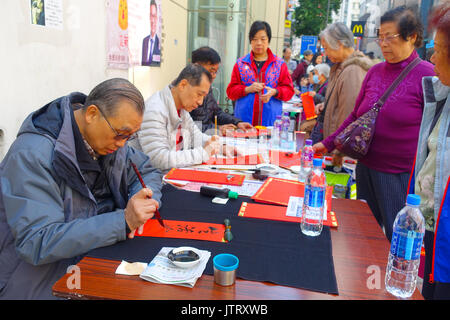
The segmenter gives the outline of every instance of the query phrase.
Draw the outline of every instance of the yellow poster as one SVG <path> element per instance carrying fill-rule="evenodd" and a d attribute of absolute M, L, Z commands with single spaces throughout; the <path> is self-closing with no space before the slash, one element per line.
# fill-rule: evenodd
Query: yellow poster
<path fill-rule="evenodd" d="M 119 25 L 122 30 L 126 30 L 128 27 L 128 7 L 127 0 L 120 0 L 119 5 L 119 11 L 118 15 L 119 21 Z"/>

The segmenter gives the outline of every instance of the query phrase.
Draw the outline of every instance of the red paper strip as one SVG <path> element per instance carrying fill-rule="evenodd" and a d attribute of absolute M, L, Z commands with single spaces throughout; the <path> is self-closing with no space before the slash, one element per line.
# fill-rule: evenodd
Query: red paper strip
<path fill-rule="evenodd" d="M 282 206 L 288 206 L 290 196 L 299 197 L 304 197 L 304 183 L 296 181 L 284 179 L 275 178 L 269 177 L 265 182 L 255 194 L 252 199 L 258 202 L 281 205 Z M 325 199 L 327 202 L 327 206 L 329 212 L 331 209 L 331 203 L 333 188 L 332 186 L 327 186 L 326 189 Z"/>
<path fill-rule="evenodd" d="M 264 219 L 271 220 L 288 222 L 301 223 L 301 217 L 286 216 L 286 212 L 287 208 L 283 206 L 279 206 L 258 204 L 243 202 L 238 215 L 241 217 L 254 218 Z M 332 227 L 338 227 L 338 223 L 334 211 L 327 211 L 327 220 L 322 222 L 324 225 Z"/>
<path fill-rule="evenodd" d="M 260 136 L 267 136 L 268 134 L 268 133 L 267 129 L 259 129 L 257 130 L 248 131 L 244 132 L 234 131 L 233 133 L 233 137 L 236 138 L 256 138 Z"/>
<path fill-rule="evenodd" d="M 263 163 L 264 161 L 261 155 L 259 154 L 254 154 L 252 155 L 240 156 L 232 158 L 219 158 L 211 157 L 208 162 L 207 162 L 203 164 L 212 165 L 254 165 Z"/>
<path fill-rule="evenodd" d="M 154 219 L 149 219 L 144 226 L 144 230 L 142 234 L 137 236 L 168 238 L 174 238 L 189 239 L 209 241 L 220 242 L 226 242 L 224 239 L 225 227 L 223 224 L 219 224 L 196 222 L 186 221 L 164 220 L 165 227 L 163 227 Z"/>
<path fill-rule="evenodd" d="M 307 92 L 302 94 L 301 95 L 302 104 L 303 108 L 303 112 L 305 113 L 306 120 L 309 120 L 317 118 L 317 116 L 315 112 L 315 106 L 313 97 L 309 95 L 309 92 Z"/>
<path fill-rule="evenodd" d="M 278 150 L 271 150 L 269 151 L 270 163 L 280 166 L 280 167 L 289 168 L 293 166 L 299 166 L 300 164 L 301 152 L 296 153 L 292 152 L 281 152 Z"/>
<path fill-rule="evenodd" d="M 210 171 L 190 170 L 180 169 L 174 168 L 169 171 L 165 177 L 166 179 L 179 180 L 198 182 L 207 183 L 227 185 L 232 185 L 241 186 L 245 178 L 245 175 L 224 173 L 214 172 Z"/>

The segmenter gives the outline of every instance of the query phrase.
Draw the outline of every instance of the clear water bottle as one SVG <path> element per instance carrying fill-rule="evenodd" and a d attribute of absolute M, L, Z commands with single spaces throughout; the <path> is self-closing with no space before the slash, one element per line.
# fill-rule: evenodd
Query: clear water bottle
<path fill-rule="evenodd" d="M 317 236 L 321 234 L 323 226 L 323 221 L 326 187 L 326 177 L 322 167 L 322 159 L 318 158 L 313 158 L 313 168 L 306 180 L 304 199 L 301 216 L 302 217 L 301 224 L 301 230 L 305 235 L 312 236 Z"/>
<path fill-rule="evenodd" d="M 273 128 L 271 138 L 271 144 L 273 149 L 278 149 L 280 146 L 280 136 L 282 128 L 282 116 L 280 115 L 278 116 L 277 116 L 275 121 L 273 125 Z"/>
<path fill-rule="evenodd" d="M 258 154 L 259 154 L 263 157 L 264 163 L 268 163 L 270 162 L 269 155 L 269 147 L 267 143 L 267 139 L 266 135 L 260 135 L 258 139 L 258 147 L 257 145 Z"/>
<path fill-rule="evenodd" d="M 280 148 L 285 150 L 289 149 L 289 130 L 290 122 L 289 113 L 287 112 L 285 112 L 282 117 L 282 125 L 280 135 Z"/>
<path fill-rule="evenodd" d="M 424 218 L 419 208 L 421 199 L 419 195 L 410 194 L 407 198 L 406 206 L 398 213 L 394 223 L 390 250 L 386 272 L 385 282 L 386 290 L 393 295 L 400 298 L 410 298 L 416 288 L 418 271 L 420 262 L 420 256 L 425 229 Z"/>
<path fill-rule="evenodd" d="M 307 177 L 311 171 L 313 166 L 313 161 L 314 151 L 312 145 L 312 139 L 308 139 L 305 141 L 305 145 L 302 150 L 301 153 L 300 167 L 298 177 L 298 181 L 301 182 L 305 183 Z"/>

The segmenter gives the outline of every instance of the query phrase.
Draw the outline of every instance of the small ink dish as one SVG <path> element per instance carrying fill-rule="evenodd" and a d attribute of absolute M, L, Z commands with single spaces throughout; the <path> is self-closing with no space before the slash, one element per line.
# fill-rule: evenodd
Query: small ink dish
<path fill-rule="evenodd" d="M 181 268 L 189 268 L 195 266 L 200 260 L 200 255 L 197 253 L 195 248 L 189 247 L 179 247 L 173 249 L 169 252 L 167 256 L 170 261 L 175 265 Z"/>

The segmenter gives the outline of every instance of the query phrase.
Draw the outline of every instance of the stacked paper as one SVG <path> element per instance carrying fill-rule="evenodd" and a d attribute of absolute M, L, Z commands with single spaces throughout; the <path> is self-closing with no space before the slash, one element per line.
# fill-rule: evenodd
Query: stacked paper
<path fill-rule="evenodd" d="M 193 288 L 198 278 L 202 276 L 207 263 L 211 255 L 210 251 L 200 250 L 195 250 L 200 256 L 200 262 L 191 268 L 181 268 L 174 265 L 167 257 L 167 255 L 174 247 L 163 247 L 160 251 L 148 265 L 144 272 L 139 276 L 143 279 L 151 282 L 165 284 L 171 284 L 189 287 Z"/>

